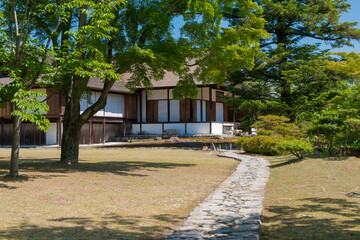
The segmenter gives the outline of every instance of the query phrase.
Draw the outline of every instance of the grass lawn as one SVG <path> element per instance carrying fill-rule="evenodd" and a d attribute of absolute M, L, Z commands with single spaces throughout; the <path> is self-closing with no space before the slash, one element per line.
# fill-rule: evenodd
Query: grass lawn
<path fill-rule="evenodd" d="M 265 198 L 263 204 L 264 207 L 262 219 L 262 239 L 304 239 L 308 240 L 319 239 L 329 240 L 340 239 L 345 240 L 360 239 L 360 200 L 359 195 L 350 197 L 345 194 L 352 192 L 360 193 L 360 159 L 355 157 L 343 158 L 309 158 L 299 162 L 295 162 L 293 157 L 268 157 L 271 164 L 271 175 L 266 188 Z"/>
<path fill-rule="evenodd" d="M 3 177 L 7 172 L 9 161 L 10 149 L 0 149 L 0 239 L 160 239 L 171 233 L 174 228 L 182 223 L 195 206 L 199 203 L 233 172 L 238 162 L 227 158 L 220 158 L 201 151 L 188 150 L 144 149 L 80 149 L 80 162 L 77 167 L 71 166 L 67 168 L 54 162 L 59 160 L 60 151 L 56 149 L 21 149 L 21 173 L 28 177 L 18 181 L 9 181 Z"/>

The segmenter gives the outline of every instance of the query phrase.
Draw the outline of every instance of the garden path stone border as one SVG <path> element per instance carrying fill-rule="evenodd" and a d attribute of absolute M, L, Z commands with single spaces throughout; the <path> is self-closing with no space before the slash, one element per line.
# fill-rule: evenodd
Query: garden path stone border
<path fill-rule="evenodd" d="M 260 216 L 262 208 L 262 201 L 264 197 L 265 186 L 269 176 L 269 162 L 263 158 L 256 157 L 239 154 L 235 151 L 224 151 L 218 156 L 233 158 L 239 160 L 240 162 L 236 169 L 229 178 L 219 185 L 219 187 L 200 204 L 196 207 L 185 222 L 171 235 L 166 240 L 193 239 L 233 239 L 256 240 L 260 238 Z"/>

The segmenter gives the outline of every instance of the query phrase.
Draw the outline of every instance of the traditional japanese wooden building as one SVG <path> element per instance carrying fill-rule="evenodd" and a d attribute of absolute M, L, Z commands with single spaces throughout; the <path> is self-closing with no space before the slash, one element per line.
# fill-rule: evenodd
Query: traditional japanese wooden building
<path fill-rule="evenodd" d="M 223 97 L 230 94 L 225 87 L 218 87 L 212 84 L 206 86 L 198 82 L 198 94 L 196 98 L 192 99 L 177 100 L 173 98 L 173 91 L 179 78 L 169 71 L 161 81 L 152 82 L 153 88 L 147 92 L 144 88 L 138 88 L 133 94 L 125 85 L 130 75 L 125 73 L 121 82 L 116 82 L 109 92 L 105 108 L 96 113 L 81 129 L 81 144 L 102 143 L 112 141 L 117 138 L 133 134 L 150 134 L 159 135 L 167 129 L 176 129 L 181 134 L 222 134 L 234 128 L 235 120 L 234 112 L 223 102 Z M 22 126 L 21 145 L 53 145 L 61 143 L 62 123 L 65 107 L 64 96 L 55 92 L 53 88 L 35 89 L 33 90 L 46 92 L 47 96 L 43 99 L 49 106 L 49 111 L 45 116 L 50 120 L 51 128 L 45 133 L 36 129 L 34 124 L 24 122 Z M 12 107 L 9 102 L 0 110 L 0 145 L 10 145 L 12 133 Z M 95 102 L 100 95 L 103 85 L 102 79 L 90 79 L 88 86 L 91 91 L 91 96 L 84 96 L 80 104 L 81 111 L 85 110 L 91 102 Z M 8 84 L 11 80 L 6 76 L 0 76 L 0 84 Z"/>

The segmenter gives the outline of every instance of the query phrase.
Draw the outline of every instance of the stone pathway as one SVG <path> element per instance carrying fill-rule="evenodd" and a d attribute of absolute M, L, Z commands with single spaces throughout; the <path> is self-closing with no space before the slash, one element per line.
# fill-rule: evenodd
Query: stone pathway
<path fill-rule="evenodd" d="M 177 229 L 172 235 L 168 236 L 167 240 L 188 239 L 238 239 L 251 240 L 260 238 L 260 215 L 262 208 L 262 202 L 264 195 L 264 189 L 269 176 L 269 163 L 266 159 L 237 154 L 236 151 L 225 151 L 218 156 L 234 158 L 241 161 L 240 162 L 233 174 L 226 180 L 210 195 L 199 205 L 192 212 L 184 224 Z"/>

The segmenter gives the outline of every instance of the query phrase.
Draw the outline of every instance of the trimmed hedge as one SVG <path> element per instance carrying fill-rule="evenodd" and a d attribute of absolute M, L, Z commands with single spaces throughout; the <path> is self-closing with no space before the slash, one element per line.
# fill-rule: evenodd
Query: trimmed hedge
<path fill-rule="evenodd" d="M 278 143 L 282 141 L 279 139 L 267 136 L 255 136 L 250 138 L 242 137 L 238 139 L 237 146 L 247 152 L 268 155 L 280 155 L 281 153 L 277 147 Z"/>

